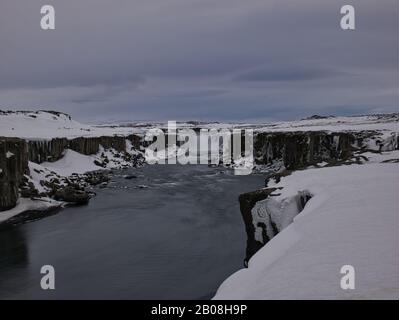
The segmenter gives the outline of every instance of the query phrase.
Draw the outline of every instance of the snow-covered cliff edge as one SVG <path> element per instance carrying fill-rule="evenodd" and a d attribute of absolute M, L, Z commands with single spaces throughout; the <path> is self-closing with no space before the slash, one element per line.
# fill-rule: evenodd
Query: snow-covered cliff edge
<path fill-rule="evenodd" d="M 214 299 L 383 299 L 399 299 L 399 252 L 397 246 L 399 242 L 399 234 L 397 230 L 399 225 L 399 151 L 384 155 L 372 162 L 386 162 L 303 170 L 283 178 L 279 183 L 270 185 L 274 188 L 280 188 L 272 200 L 280 204 L 273 214 L 284 212 L 284 204 L 301 190 L 313 194 L 302 212 L 294 218 L 293 222 L 273 238 L 250 259 L 248 268 L 239 271 L 231 276 L 220 287 Z M 343 276 L 339 271 L 343 265 L 352 265 L 355 269 L 355 290 L 341 290 L 340 281 Z"/>

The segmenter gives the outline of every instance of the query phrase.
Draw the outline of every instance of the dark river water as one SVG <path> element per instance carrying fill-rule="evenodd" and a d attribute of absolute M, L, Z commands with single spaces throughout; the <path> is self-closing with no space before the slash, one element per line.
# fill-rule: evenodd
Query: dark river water
<path fill-rule="evenodd" d="M 240 215 L 238 197 L 240 193 L 251 191 L 263 186 L 264 182 L 262 175 L 234 176 L 230 170 L 201 166 L 155 165 L 115 172 L 107 188 L 96 189 L 97 196 L 86 206 L 68 208 L 53 216 L 0 231 L 0 299 L 189 299 L 210 299 L 223 280 L 243 266 L 246 241 L 244 225 Z M 55 269 L 55 290 L 42 290 L 40 286 L 40 270 L 43 265 L 52 265 Z M 122 178 L 126 174 L 134 174 L 139 178 L 129 180 Z M 142 184 L 149 188 L 138 188 Z"/>

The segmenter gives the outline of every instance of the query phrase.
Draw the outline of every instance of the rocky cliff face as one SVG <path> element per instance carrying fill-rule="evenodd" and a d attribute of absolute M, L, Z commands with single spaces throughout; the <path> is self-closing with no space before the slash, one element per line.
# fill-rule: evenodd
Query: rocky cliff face
<path fill-rule="evenodd" d="M 241 214 L 246 227 L 247 241 L 245 265 L 253 255 L 283 229 L 293 222 L 294 217 L 300 213 L 304 208 L 306 204 L 313 196 L 307 191 L 299 191 L 297 195 L 289 199 L 286 199 L 283 204 L 278 202 L 272 197 L 279 194 L 278 189 L 274 188 L 268 188 L 242 194 L 239 198 Z"/>
<path fill-rule="evenodd" d="M 276 190 L 271 188 L 269 189 L 263 189 L 239 195 L 240 208 L 241 214 L 245 225 L 247 236 L 246 256 L 245 259 L 246 263 L 264 244 L 263 243 L 255 239 L 255 225 L 253 224 L 253 220 L 251 212 L 256 203 L 265 199 L 269 197 L 269 195 Z"/>
<path fill-rule="evenodd" d="M 27 143 L 23 140 L 15 138 L 0 138 L 0 211 L 8 210 L 15 206 L 19 195 L 19 187 L 24 175 L 29 173 L 28 162 Z"/>
<path fill-rule="evenodd" d="M 362 153 L 369 152 L 376 153 L 395 150 L 399 150 L 399 135 L 395 133 L 383 139 L 380 134 L 373 131 L 345 132 L 330 133 L 314 131 L 315 132 L 288 132 L 260 133 L 255 136 L 254 143 L 254 157 L 257 164 L 269 166 L 270 172 L 266 179 L 266 185 L 271 178 L 277 182 L 284 176 L 289 175 L 295 170 L 303 169 L 309 166 L 324 162 L 324 166 L 328 166 L 355 163 L 361 163 L 368 160 Z M 240 209 L 245 224 L 247 236 L 246 262 L 275 235 L 280 231 L 277 221 L 273 221 L 273 215 L 270 208 L 275 208 L 280 205 L 275 203 L 269 208 L 267 202 L 273 202 L 273 193 L 279 193 L 275 188 L 267 188 L 239 195 Z M 289 199 L 293 205 L 288 213 L 283 212 L 278 214 L 290 215 L 286 221 L 292 221 L 293 216 L 300 213 L 312 195 L 298 190 L 298 195 L 293 199 Z"/>
<path fill-rule="evenodd" d="M 121 152 L 121 156 L 135 164 L 137 159 L 126 153 L 128 140 L 134 149 L 139 149 L 141 141 L 140 137 L 136 135 L 125 136 L 81 137 L 69 140 L 65 138 L 56 138 L 49 140 L 34 140 L 26 141 L 22 139 L 14 138 L 0 138 L 0 211 L 11 209 L 16 205 L 20 193 L 24 197 L 38 196 L 38 192 L 34 188 L 33 184 L 28 182 L 24 175 L 29 173 L 28 160 L 39 164 L 46 161 L 52 162 L 61 159 L 66 148 L 71 149 L 82 154 L 89 155 L 95 154 L 99 152 L 101 146 L 105 149 L 113 149 L 117 152 Z M 68 195 L 74 195 L 83 191 L 76 187 L 75 193 L 70 192 L 64 197 L 58 197 L 62 200 L 74 198 Z M 56 184 L 52 184 L 54 187 L 49 196 L 63 194 Z M 88 198 L 86 193 L 82 198 L 87 202 Z M 87 175 L 81 178 L 87 182 Z M 74 182 L 74 186 L 80 184 Z"/>
<path fill-rule="evenodd" d="M 325 161 L 329 162 L 338 161 L 352 157 L 353 145 L 357 139 L 352 133 L 339 132 L 335 133 L 319 132 L 287 132 L 265 133 L 260 133 L 255 136 L 254 143 L 255 160 L 257 164 L 267 165 L 280 160 L 286 169 L 292 170 L 300 168 Z"/>
<path fill-rule="evenodd" d="M 99 150 L 101 145 L 104 149 L 108 149 L 112 148 L 119 152 L 126 152 L 126 140 L 130 141 L 133 147 L 139 149 L 141 140 L 139 136 L 135 135 L 130 135 L 126 137 L 120 136 L 83 137 L 76 138 L 71 140 L 64 138 L 56 138 L 49 140 L 34 140 L 28 141 L 29 159 L 31 161 L 39 164 L 46 161 L 53 162 L 59 160 L 62 156 L 65 149 L 70 149 L 85 155 L 89 155 L 96 154 Z"/>

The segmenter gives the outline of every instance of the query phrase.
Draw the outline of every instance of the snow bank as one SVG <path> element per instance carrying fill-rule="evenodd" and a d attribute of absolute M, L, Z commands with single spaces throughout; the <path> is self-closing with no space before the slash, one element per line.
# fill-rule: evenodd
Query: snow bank
<path fill-rule="evenodd" d="M 399 234 L 398 230 L 399 222 L 399 165 L 395 163 L 372 164 L 356 165 L 315 169 L 294 172 L 291 176 L 287 176 L 274 186 L 283 188 L 273 200 L 281 202 L 296 195 L 301 190 L 308 190 L 313 196 L 299 215 L 294 218 L 294 222 L 276 236 L 251 258 L 248 269 L 243 269 L 234 274 L 221 285 L 214 299 L 399 299 Z M 343 290 L 340 286 L 341 277 L 340 270 L 342 266 L 350 264 L 355 268 L 355 290 Z"/>
<path fill-rule="evenodd" d="M 94 164 L 95 159 L 96 161 L 96 156 L 90 156 L 84 155 L 69 149 L 66 149 L 63 157 L 59 160 L 55 162 L 46 162 L 41 164 L 41 166 L 55 172 L 61 176 L 67 177 L 73 174 L 73 173 L 82 174 L 86 172 L 99 170 L 103 168 Z"/>
<path fill-rule="evenodd" d="M 44 211 L 51 208 L 59 207 L 63 205 L 61 202 L 48 198 L 42 198 L 39 200 L 33 200 L 26 198 L 20 198 L 18 201 L 17 206 L 10 210 L 5 211 L 1 212 L 0 217 L 0 223 L 10 219 L 13 217 L 30 210 Z"/>

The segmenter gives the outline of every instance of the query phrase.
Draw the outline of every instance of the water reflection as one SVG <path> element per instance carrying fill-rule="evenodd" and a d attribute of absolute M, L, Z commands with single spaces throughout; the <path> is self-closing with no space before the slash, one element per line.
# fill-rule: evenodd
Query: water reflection
<path fill-rule="evenodd" d="M 24 232 L 19 228 L 8 228 L 0 231 L 0 291 L 1 295 L 17 291 L 16 286 L 15 279 L 20 277 L 29 262 L 28 246 Z"/>

